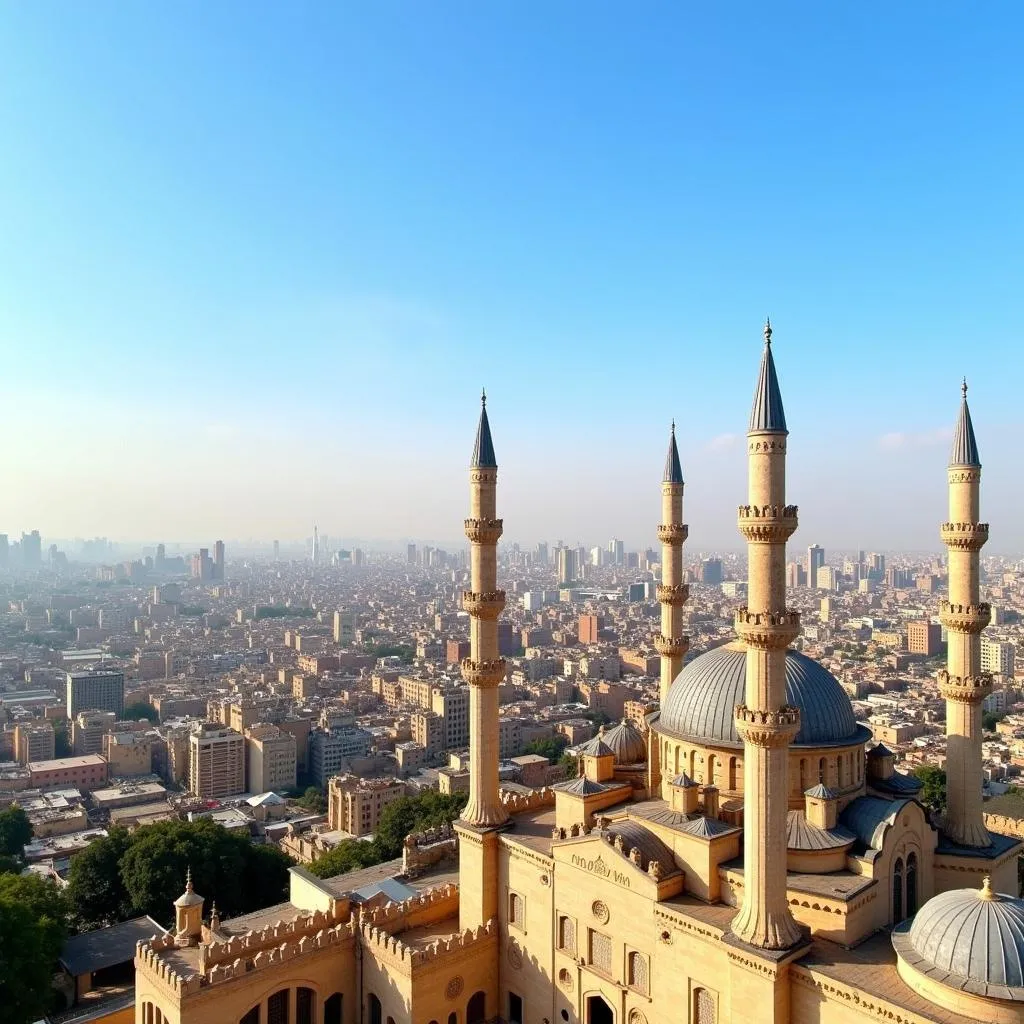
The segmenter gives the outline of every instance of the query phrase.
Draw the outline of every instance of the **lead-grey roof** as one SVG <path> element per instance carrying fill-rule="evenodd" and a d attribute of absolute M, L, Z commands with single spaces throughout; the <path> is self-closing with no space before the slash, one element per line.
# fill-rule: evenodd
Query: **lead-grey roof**
<path fill-rule="evenodd" d="M 621 836 L 627 853 L 630 848 L 639 848 L 641 853 L 641 869 L 646 871 L 651 860 L 658 860 L 665 875 L 674 873 L 678 870 L 672 851 L 660 838 L 637 822 L 626 819 L 612 822 L 605 831 L 613 837 Z"/>
<path fill-rule="evenodd" d="M 59 959 L 71 975 L 75 976 L 128 962 L 134 958 L 137 942 L 164 935 L 166 930 L 147 915 L 105 928 L 87 932 L 71 937 L 65 942 Z"/>
<path fill-rule="evenodd" d="M 735 729 L 734 718 L 735 706 L 745 700 L 746 653 L 742 644 L 734 643 L 708 651 L 688 663 L 678 675 L 669 692 L 659 720 L 658 731 L 680 738 L 702 740 L 717 744 L 740 747 L 742 743 Z M 869 737 L 868 729 L 857 724 L 850 700 L 837 680 L 822 666 L 800 652 L 788 650 L 786 660 L 786 701 L 801 710 L 801 729 L 793 741 L 796 746 L 819 746 L 863 742 Z"/>
<path fill-rule="evenodd" d="M 839 821 L 842 826 L 850 830 L 868 849 L 881 850 L 883 838 L 888 827 L 894 823 L 902 809 L 909 801 L 905 799 L 890 800 L 868 796 L 862 796 L 851 802 L 840 815 Z"/>
<path fill-rule="evenodd" d="M 623 719 L 620 723 L 604 732 L 603 741 L 615 756 L 615 764 L 620 765 L 628 765 L 642 763 L 647 760 L 647 746 L 643 734 L 627 719 Z"/>
<path fill-rule="evenodd" d="M 856 840 L 856 836 L 846 828 L 840 825 L 832 829 L 823 829 L 807 821 L 804 810 L 789 810 L 787 814 L 787 849 L 805 851 L 822 851 L 850 846 Z"/>
<path fill-rule="evenodd" d="M 804 795 L 816 799 L 829 800 L 834 799 L 839 795 L 834 791 L 826 786 L 821 781 L 813 787 L 805 791 Z"/>
<path fill-rule="evenodd" d="M 1004 987 L 1008 989 L 1024 989 L 1024 901 L 1007 895 L 995 894 L 984 888 L 951 890 L 934 897 L 921 908 L 909 929 L 909 944 L 925 964 L 958 978 L 981 985 Z M 1024 993 L 1002 994 L 1004 998 L 1019 1000 L 1024 998 Z M 944 979 L 943 984 L 966 987 Z"/>
<path fill-rule="evenodd" d="M 663 478 L 663 482 L 683 484 L 683 479 L 675 432 L 675 424 L 673 420 L 671 430 L 669 447 L 667 453 Z"/>
<path fill-rule="evenodd" d="M 598 782 L 589 779 L 585 776 L 581 776 L 573 780 L 557 784 L 555 788 L 560 791 L 576 795 L 586 796 L 604 792 L 607 787 Z"/>
<path fill-rule="evenodd" d="M 481 403 L 481 411 L 470 468 L 497 468 L 497 465 L 486 408 L 486 396 L 482 394 Z"/>
<path fill-rule="evenodd" d="M 950 460 L 950 467 L 958 466 L 981 467 L 980 458 L 966 395 L 967 391 L 967 385 L 965 380 L 962 387 L 962 401 L 954 434 Z"/>
<path fill-rule="evenodd" d="M 765 324 L 765 344 L 749 422 L 748 432 L 775 432 L 788 433 L 780 389 L 771 348 L 771 330 L 770 323 Z"/>
<path fill-rule="evenodd" d="M 417 895 L 417 891 L 394 878 L 385 878 L 351 891 L 351 896 L 358 902 L 365 902 L 380 894 L 385 895 L 391 902 L 400 903 Z"/>

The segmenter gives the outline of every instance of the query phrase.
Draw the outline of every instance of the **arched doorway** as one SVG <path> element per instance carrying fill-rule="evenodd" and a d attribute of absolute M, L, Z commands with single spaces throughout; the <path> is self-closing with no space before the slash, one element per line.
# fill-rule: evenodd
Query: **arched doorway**
<path fill-rule="evenodd" d="M 468 1024 L 483 1024 L 486 1020 L 486 997 L 484 991 L 477 991 L 470 999 L 467 1005 L 466 1019 Z"/>
<path fill-rule="evenodd" d="M 615 1024 L 614 1019 L 614 1013 L 611 1007 L 601 996 L 597 995 L 588 997 L 587 1001 L 586 1024 Z"/>

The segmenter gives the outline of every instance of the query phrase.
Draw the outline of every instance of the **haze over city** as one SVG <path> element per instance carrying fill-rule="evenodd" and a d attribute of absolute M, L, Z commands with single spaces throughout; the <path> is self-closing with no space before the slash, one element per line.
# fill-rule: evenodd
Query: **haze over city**
<path fill-rule="evenodd" d="M 879 17 L 804 4 L 720 9 L 664 5 L 636 21 L 615 4 L 314 6 L 267 7 L 255 18 L 240 3 L 174 5 L 5 5 L 0 12 L 0 340 L 4 357 L 2 529 L 62 537 L 102 535 L 142 543 L 210 537 L 303 539 L 315 520 L 329 535 L 383 541 L 459 538 L 469 430 L 481 385 L 490 393 L 508 541 L 652 543 L 666 428 L 677 420 L 693 543 L 701 550 L 741 549 L 732 518 L 745 489 L 743 434 L 764 316 L 771 315 L 791 430 L 790 481 L 801 502 L 801 540 L 838 548 L 939 550 L 934 524 L 961 375 L 967 375 L 985 464 L 994 553 L 1024 549 L 1017 437 L 1024 301 L 1019 183 L 1024 175 L 1018 120 L 1024 93 L 1018 66 L 1019 10 L 982 22 L 965 7 L 886 7 Z"/>

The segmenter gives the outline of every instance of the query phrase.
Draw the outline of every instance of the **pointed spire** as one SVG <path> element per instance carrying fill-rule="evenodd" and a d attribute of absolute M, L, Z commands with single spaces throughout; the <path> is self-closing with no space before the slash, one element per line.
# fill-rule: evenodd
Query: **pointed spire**
<path fill-rule="evenodd" d="M 471 463 L 471 468 L 497 468 L 497 464 L 490 430 L 486 407 L 486 394 L 483 390 L 481 397 L 481 413 Z"/>
<path fill-rule="evenodd" d="M 981 467 L 980 458 L 970 413 L 967 401 L 967 382 L 965 377 L 962 383 L 962 398 L 960 410 L 954 433 L 952 449 L 950 459 L 950 466 L 962 466 Z"/>
<path fill-rule="evenodd" d="M 683 479 L 675 432 L 675 422 L 673 418 L 671 428 L 670 441 L 666 458 L 663 478 L 663 482 L 683 484 Z"/>
<path fill-rule="evenodd" d="M 194 892 L 194 890 L 191 873 L 190 863 L 187 868 L 186 881 L 185 891 L 188 893 Z"/>
<path fill-rule="evenodd" d="M 788 433 L 780 390 L 771 348 L 772 329 L 769 321 L 766 321 L 764 332 L 765 343 L 748 429 L 749 433 L 761 432 Z"/>

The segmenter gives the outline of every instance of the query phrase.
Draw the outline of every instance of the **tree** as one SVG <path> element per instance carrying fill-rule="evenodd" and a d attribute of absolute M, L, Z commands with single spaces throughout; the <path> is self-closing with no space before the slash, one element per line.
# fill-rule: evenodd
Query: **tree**
<path fill-rule="evenodd" d="M 568 738 L 562 734 L 557 735 L 543 739 L 536 740 L 527 745 L 523 752 L 527 754 L 538 754 L 548 758 L 550 762 L 554 763 L 559 759 L 568 743 Z"/>
<path fill-rule="evenodd" d="M 315 786 L 311 786 L 306 788 L 303 794 L 296 802 L 301 806 L 313 813 L 322 814 L 327 811 L 327 798 L 319 788 Z"/>
<path fill-rule="evenodd" d="M 67 895 L 74 910 L 74 924 L 77 930 L 85 931 L 108 926 L 131 917 L 128 898 L 120 873 L 120 863 L 128 848 L 131 838 L 126 829 L 114 827 L 109 830 L 108 835 L 95 841 L 73 858 L 69 869 Z"/>
<path fill-rule="evenodd" d="M 5 1024 L 27 1024 L 44 1016 L 51 1007 L 52 991 L 51 986 L 52 972 L 44 930 L 36 921 L 31 908 L 10 897 L 0 895 L 0 998 Z"/>
<path fill-rule="evenodd" d="M 23 860 L 24 848 L 31 840 L 33 834 L 32 827 L 24 810 L 15 805 L 0 813 L 0 855 L 19 863 Z"/>
<path fill-rule="evenodd" d="M 28 909 L 40 931 L 41 950 L 52 972 L 56 970 L 57 960 L 67 936 L 70 909 L 66 895 L 52 879 L 47 879 L 33 874 L 0 876 L 0 901 L 9 900 Z"/>
<path fill-rule="evenodd" d="M 580 759 L 568 753 L 563 754 L 558 763 L 564 770 L 567 779 L 574 779 L 578 777 L 580 773 Z"/>
<path fill-rule="evenodd" d="M 144 719 L 154 723 L 159 723 L 159 713 L 155 707 L 150 703 L 145 701 L 138 701 L 126 706 L 123 710 L 122 715 L 122 720 L 129 721 L 136 721 Z"/>
<path fill-rule="evenodd" d="M 946 787 L 947 779 L 945 770 L 933 765 L 924 765 L 917 768 L 913 773 L 923 784 L 919 794 L 919 798 L 922 804 L 932 813 L 941 816 L 946 812 Z"/>
<path fill-rule="evenodd" d="M 375 843 L 356 839 L 349 839 L 341 842 L 332 850 L 312 863 L 308 868 L 316 877 L 325 878 L 374 865 L 382 861 Z"/>
<path fill-rule="evenodd" d="M 1005 717 L 1005 713 L 992 712 L 983 712 L 982 720 L 983 730 L 991 732 L 995 731 L 997 723 Z"/>

